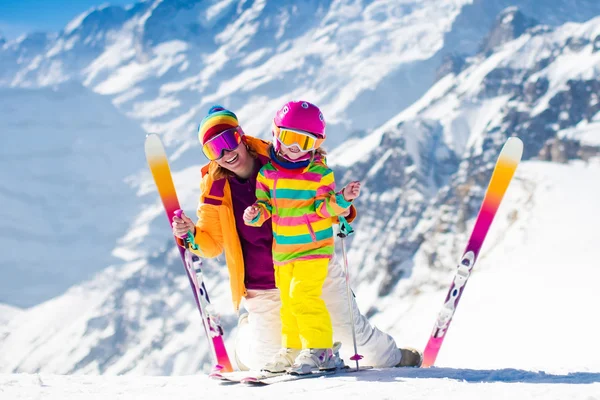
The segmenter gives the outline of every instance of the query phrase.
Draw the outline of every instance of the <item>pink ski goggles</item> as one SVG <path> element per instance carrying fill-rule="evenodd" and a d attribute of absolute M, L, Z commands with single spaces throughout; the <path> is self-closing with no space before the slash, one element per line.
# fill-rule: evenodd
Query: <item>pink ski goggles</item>
<path fill-rule="evenodd" d="M 232 151 L 238 148 L 244 134 L 243 130 L 238 125 L 238 127 L 227 129 L 209 140 L 203 145 L 202 150 L 207 158 L 212 161 L 220 159 L 226 151 Z"/>

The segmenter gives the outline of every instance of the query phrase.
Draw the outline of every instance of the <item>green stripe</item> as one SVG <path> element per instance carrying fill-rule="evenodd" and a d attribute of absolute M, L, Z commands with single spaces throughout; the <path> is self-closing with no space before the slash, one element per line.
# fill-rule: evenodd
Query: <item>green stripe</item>
<path fill-rule="evenodd" d="M 262 200 L 258 200 L 257 203 L 258 204 L 265 206 L 266 209 L 270 212 L 272 212 L 272 208 L 271 204 L 270 204 L 266 201 Z"/>
<path fill-rule="evenodd" d="M 312 249 L 304 251 L 288 254 L 290 253 L 273 252 L 273 257 L 275 261 L 279 262 L 283 262 L 305 256 L 312 255 L 333 255 L 334 251 L 334 246 L 323 246 L 316 249 Z"/>
<path fill-rule="evenodd" d="M 297 244 L 299 245 L 311 243 L 313 242 L 312 236 L 309 234 L 305 234 L 292 236 L 288 236 L 278 235 L 274 233 L 274 239 L 277 244 L 292 245 Z"/>
<path fill-rule="evenodd" d="M 336 193 L 335 199 L 336 197 L 336 203 L 341 207 L 345 209 L 349 208 L 352 204 L 352 202 L 350 201 L 345 200 L 344 196 L 340 193 Z"/>
<path fill-rule="evenodd" d="M 294 244 L 307 244 L 313 242 L 312 235 L 310 234 L 305 234 L 290 236 L 279 235 L 274 232 L 274 239 L 277 244 L 283 244 L 287 245 Z M 327 228 L 320 231 L 315 232 L 316 241 L 319 241 L 329 239 L 333 237 L 333 232 L 332 228 Z"/>
<path fill-rule="evenodd" d="M 325 175 L 328 173 L 334 172 L 332 170 L 328 168 L 321 164 L 312 164 L 310 168 L 309 169 L 310 172 L 315 172 Z"/>
<path fill-rule="evenodd" d="M 302 207 L 296 208 L 291 208 L 277 207 L 277 212 L 280 217 L 294 217 L 306 215 L 315 213 L 315 210 L 313 204 L 309 206 Z"/>
<path fill-rule="evenodd" d="M 322 230 L 318 231 L 315 232 L 315 237 L 316 235 L 317 240 L 321 240 L 328 239 L 333 237 L 333 231 L 332 227 L 330 227 Z"/>
<path fill-rule="evenodd" d="M 270 198 L 270 193 L 271 192 L 260 189 L 256 189 L 256 193 L 255 193 L 257 198 Z"/>
<path fill-rule="evenodd" d="M 306 200 L 311 199 L 316 197 L 316 190 L 286 189 L 278 188 L 276 190 L 276 197 L 284 199 L 302 199 Z"/>

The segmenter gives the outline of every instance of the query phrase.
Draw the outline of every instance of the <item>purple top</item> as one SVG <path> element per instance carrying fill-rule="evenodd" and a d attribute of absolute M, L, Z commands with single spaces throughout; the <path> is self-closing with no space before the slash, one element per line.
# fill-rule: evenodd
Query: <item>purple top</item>
<path fill-rule="evenodd" d="M 241 245 L 245 267 L 245 285 L 247 289 L 257 289 L 262 290 L 275 288 L 274 271 L 272 253 L 272 247 L 273 237 L 271 223 L 264 224 L 260 227 L 252 227 L 245 224 L 243 218 L 244 210 L 256 202 L 256 178 L 264 162 L 258 158 L 254 170 L 249 179 L 240 179 L 236 177 L 228 178 L 232 195 L 233 210 L 237 230 Z"/>

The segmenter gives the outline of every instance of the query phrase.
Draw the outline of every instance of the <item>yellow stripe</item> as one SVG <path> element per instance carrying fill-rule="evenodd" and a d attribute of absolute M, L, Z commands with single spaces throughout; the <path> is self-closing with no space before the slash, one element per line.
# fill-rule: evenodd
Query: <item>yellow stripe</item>
<path fill-rule="evenodd" d="M 330 185 L 334 182 L 334 176 L 333 172 L 322 176 L 320 184 L 321 185 L 325 186 Z"/>
<path fill-rule="evenodd" d="M 316 190 L 320 187 L 320 182 L 315 182 L 302 180 L 294 179 L 279 178 L 277 182 L 277 188 L 293 189 L 302 190 Z"/>

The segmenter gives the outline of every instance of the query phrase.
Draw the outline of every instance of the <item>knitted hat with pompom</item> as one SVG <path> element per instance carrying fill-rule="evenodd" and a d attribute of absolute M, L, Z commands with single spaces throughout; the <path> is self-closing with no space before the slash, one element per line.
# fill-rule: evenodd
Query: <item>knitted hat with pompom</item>
<path fill-rule="evenodd" d="M 225 130 L 239 126 L 237 116 L 232 112 L 219 105 L 215 105 L 209 109 L 208 115 L 200 122 L 198 135 L 201 143 L 203 145 L 212 138 Z"/>

